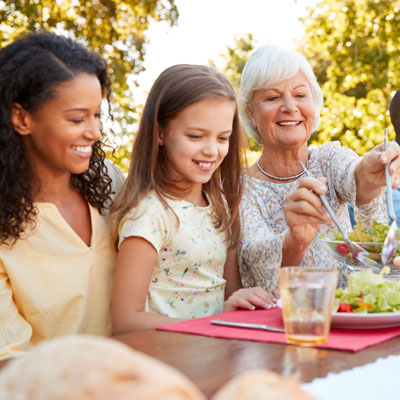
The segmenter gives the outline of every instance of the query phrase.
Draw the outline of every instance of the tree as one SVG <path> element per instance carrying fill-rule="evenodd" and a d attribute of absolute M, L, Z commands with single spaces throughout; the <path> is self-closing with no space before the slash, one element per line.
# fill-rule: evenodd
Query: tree
<path fill-rule="evenodd" d="M 136 76 L 144 69 L 143 64 L 147 40 L 145 35 L 151 21 L 167 21 L 172 26 L 176 24 L 179 14 L 174 0 L 21 0 L 17 1 L 3 0 L 0 4 L 0 47 L 4 46 L 25 32 L 45 29 L 64 33 L 78 40 L 86 45 L 91 49 L 100 53 L 107 60 L 113 81 L 114 103 L 114 115 L 121 127 L 122 131 L 128 133 L 132 131 L 132 125 L 137 119 L 137 111 L 131 89 L 137 85 Z"/>
<path fill-rule="evenodd" d="M 336 140 L 362 154 L 383 141 L 384 128 L 390 124 L 388 109 L 393 92 L 400 87 L 400 0 L 387 1 L 369 0 L 324 0 L 317 3 L 303 20 L 305 27 L 305 33 L 300 50 L 311 62 L 325 97 L 325 107 L 322 112 L 319 130 L 311 139 L 313 143 L 321 143 Z M 394 131 L 391 127 L 389 131 L 393 137 Z"/>
<path fill-rule="evenodd" d="M 321 113 L 321 122 L 317 131 L 311 137 L 310 144 L 320 144 L 336 140 L 362 154 L 383 141 L 384 128 L 389 125 L 389 134 L 393 139 L 394 131 L 391 125 L 388 110 L 392 95 L 400 86 L 400 0 L 383 1 L 377 0 L 318 0 L 313 7 L 308 9 L 308 14 L 302 20 L 305 27 L 305 34 L 298 42 L 298 50 L 305 55 L 312 65 L 322 89 L 325 100 L 325 106 Z M 236 38 L 234 47 L 228 47 L 222 56 L 226 64 L 223 70 L 231 80 L 237 90 L 241 72 L 255 43 L 251 35 L 240 38 Z M 251 143 L 252 149 L 258 149 Z"/>
<path fill-rule="evenodd" d="M 230 80 L 236 92 L 238 92 L 240 88 L 240 81 L 242 72 L 245 64 L 249 58 L 250 54 L 257 44 L 252 34 L 249 33 L 243 36 L 238 36 L 234 38 L 234 45 L 231 47 L 228 46 L 224 52 L 219 54 L 219 55 L 225 65 L 220 69 Z M 261 150 L 261 145 L 257 144 L 253 138 L 248 137 L 249 146 L 252 151 L 257 151 Z M 216 68 L 216 62 L 212 60 L 209 60 L 209 64 Z"/>
<path fill-rule="evenodd" d="M 251 32 L 243 36 L 238 36 L 234 38 L 234 45 L 231 47 L 227 46 L 225 52 L 219 54 L 219 55 L 225 64 L 221 71 L 221 72 L 225 73 L 231 82 L 235 90 L 238 91 L 240 87 L 241 74 L 243 70 L 245 64 L 248 59 L 251 52 L 255 47 L 256 43 Z M 216 63 L 210 59 L 209 63 L 215 67 Z"/>

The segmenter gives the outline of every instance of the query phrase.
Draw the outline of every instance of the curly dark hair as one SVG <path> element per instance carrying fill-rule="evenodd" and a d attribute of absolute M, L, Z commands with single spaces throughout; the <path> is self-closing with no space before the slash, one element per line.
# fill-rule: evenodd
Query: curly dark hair
<path fill-rule="evenodd" d="M 34 205 L 32 189 L 29 177 L 29 166 L 21 137 L 14 129 L 11 121 L 10 110 L 13 103 L 18 103 L 27 111 L 34 112 L 53 97 L 55 89 L 62 83 L 74 79 L 79 73 L 88 73 L 96 76 L 101 84 L 102 92 L 108 103 L 108 114 L 112 119 L 110 102 L 111 86 L 105 61 L 98 54 L 91 52 L 74 40 L 46 31 L 41 31 L 23 36 L 0 50 L 0 244 L 13 243 L 20 238 L 28 224 L 34 224 L 37 214 L 37 210 Z M 111 179 L 108 175 L 104 160 L 106 155 L 102 149 L 103 144 L 100 140 L 94 144 L 89 168 L 85 173 L 71 176 L 72 185 L 85 196 L 90 204 L 103 212 L 111 200 Z"/>

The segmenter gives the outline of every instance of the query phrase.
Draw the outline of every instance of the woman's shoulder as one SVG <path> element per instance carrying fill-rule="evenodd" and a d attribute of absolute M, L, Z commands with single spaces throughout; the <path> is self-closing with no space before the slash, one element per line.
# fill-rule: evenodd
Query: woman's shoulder
<path fill-rule="evenodd" d="M 113 197 L 113 199 L 120 190 L 124 182 L 125 178 L 125 177 L 122 171 L 119 166 L 112 161 L 108 159 L 105 159 L 105 165 L 107 169 L 107 172 L 112 181 L 111 183 L 113 192 L 114 192 Z"/>
<path fill-rule="evenodd" d="M 351 149 L 347 147 L 342 145 L 339 141 L 334 141 L 332 142 L 326 143 L 316 147 L 310 148 L 310 162 L 317 162 L 324 165 L 329 164 L 336 163 L 340 160 L 347 160 L 351 161 L 360 157 Z"/>
<path fill-rule="evenodd" d="M 311 152 L 316 154 L 316 155 L 330 152 L 341 153 L 341 152 L 348 153 L 356 154 L 353 150 L 348 147 L 341 144 L 340 141 L 334 140 L 336 141 L 329 142 L 315 147 L 311 147 Z"/>
<path fill-rule="evenodd" d="M 242 204 L 249 200 L 253 200 L 257 199 L 262 200 L 267 197 L 274 196 L 287 193 L 291 191 L 294 183 L 290 183 L 282 184 L 265 181 L 246 175 L 245 174 L 244 181 L 244 187 L 242 200 Z"/>

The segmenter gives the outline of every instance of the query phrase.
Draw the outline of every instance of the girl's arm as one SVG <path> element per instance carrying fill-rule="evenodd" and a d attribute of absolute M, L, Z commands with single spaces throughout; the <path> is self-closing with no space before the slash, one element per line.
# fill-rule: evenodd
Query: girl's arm
<path fill-rule="evenodd" d="M 358 163 L 355 170 L 356 186 L 356 201 L 358 206 L 368 203 L 381 194 L 382 189 L 385 185 L 385 164 L 390 162 L 390 167 L 389 169 L 391 177 L 392 187 L 397 188 L 399 184 L 400 156 L 400 146 L 395 142 L 390 142 L 387 150 L 385 151 L 382 145 L 377 146 L 364 155 Z"/>
<path fill-rule="evenodd" d="M 145 311 L 145 307 L 146 297 L 148 292 L 153 271 L 158 261 L 158 254 L 152 245 L 144 239 L 139 237 L 129 237 L 122 242 L 119 251 L 115 277 L 111 308 L 111 315 L 114 335 L 122 334 L 131 331 L 149 329 L 166 324 L 176 322 L 180 320 Z"/>
<path fill-rule="evenodd" d="M 269 309 L 275 306 L 276 300 L 273 294 L 270 293 L 260 287 L 246 288 L 242 288 L 242 287 L 237 260 L 237 253 L 236 249 L 228 249 L 226 262 L 224 268 L 224 277 L 226 281 L 224 311 L 230 311 L 239 308 L 253 310 L 257 307 L 260 308 Z"/>
<path fill-rule="evenodd" d="M 237 249 L 228 249 L 226 261 L 224 267 L 224 279 L 226 280 L 225 295 L 225 300 L 229 298 L 234 292 L 242 288 L 242 285 L 239 271 L 237 261 Z"/>

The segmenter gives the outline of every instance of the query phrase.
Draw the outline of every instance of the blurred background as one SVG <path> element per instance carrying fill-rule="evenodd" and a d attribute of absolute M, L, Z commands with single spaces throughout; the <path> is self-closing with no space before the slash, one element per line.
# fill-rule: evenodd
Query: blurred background
<path fill-rule="evenodd" d="M 226 74 L 238 90 L 242 68 L 252 50 L 262 44 L 290 47 L 303 53 L 311 62 L 323 91 L 325 102 L 321 115 L 321 124 L 310 140 L 310 146 L 336 140 L 362 154 L 383 141 L 384 127 L 389 126 L 390 139 L 395 138 L 388 111 L 390 100 L 400 85 L 400 0 L 157 0 L 20 0 L 14 1 L 0 0 L 0 48 L 27 31 L 35 31 L 44 28 L 76 39 L 91 49 L 101 53 L 108 63 L 114 91 L 113 102 L 114 121 L 105 122 L 105 130 L 114 130 L 109 140 L 115 151 L 110 148 L 109 155 L 127 172 L 131 149 L 143 105 L 152 83 L 165 68 L 178 63 L 210 64 Z M 249 140 L 249 158 L 251 162 L 259 148 L 253 141 Z"/>

